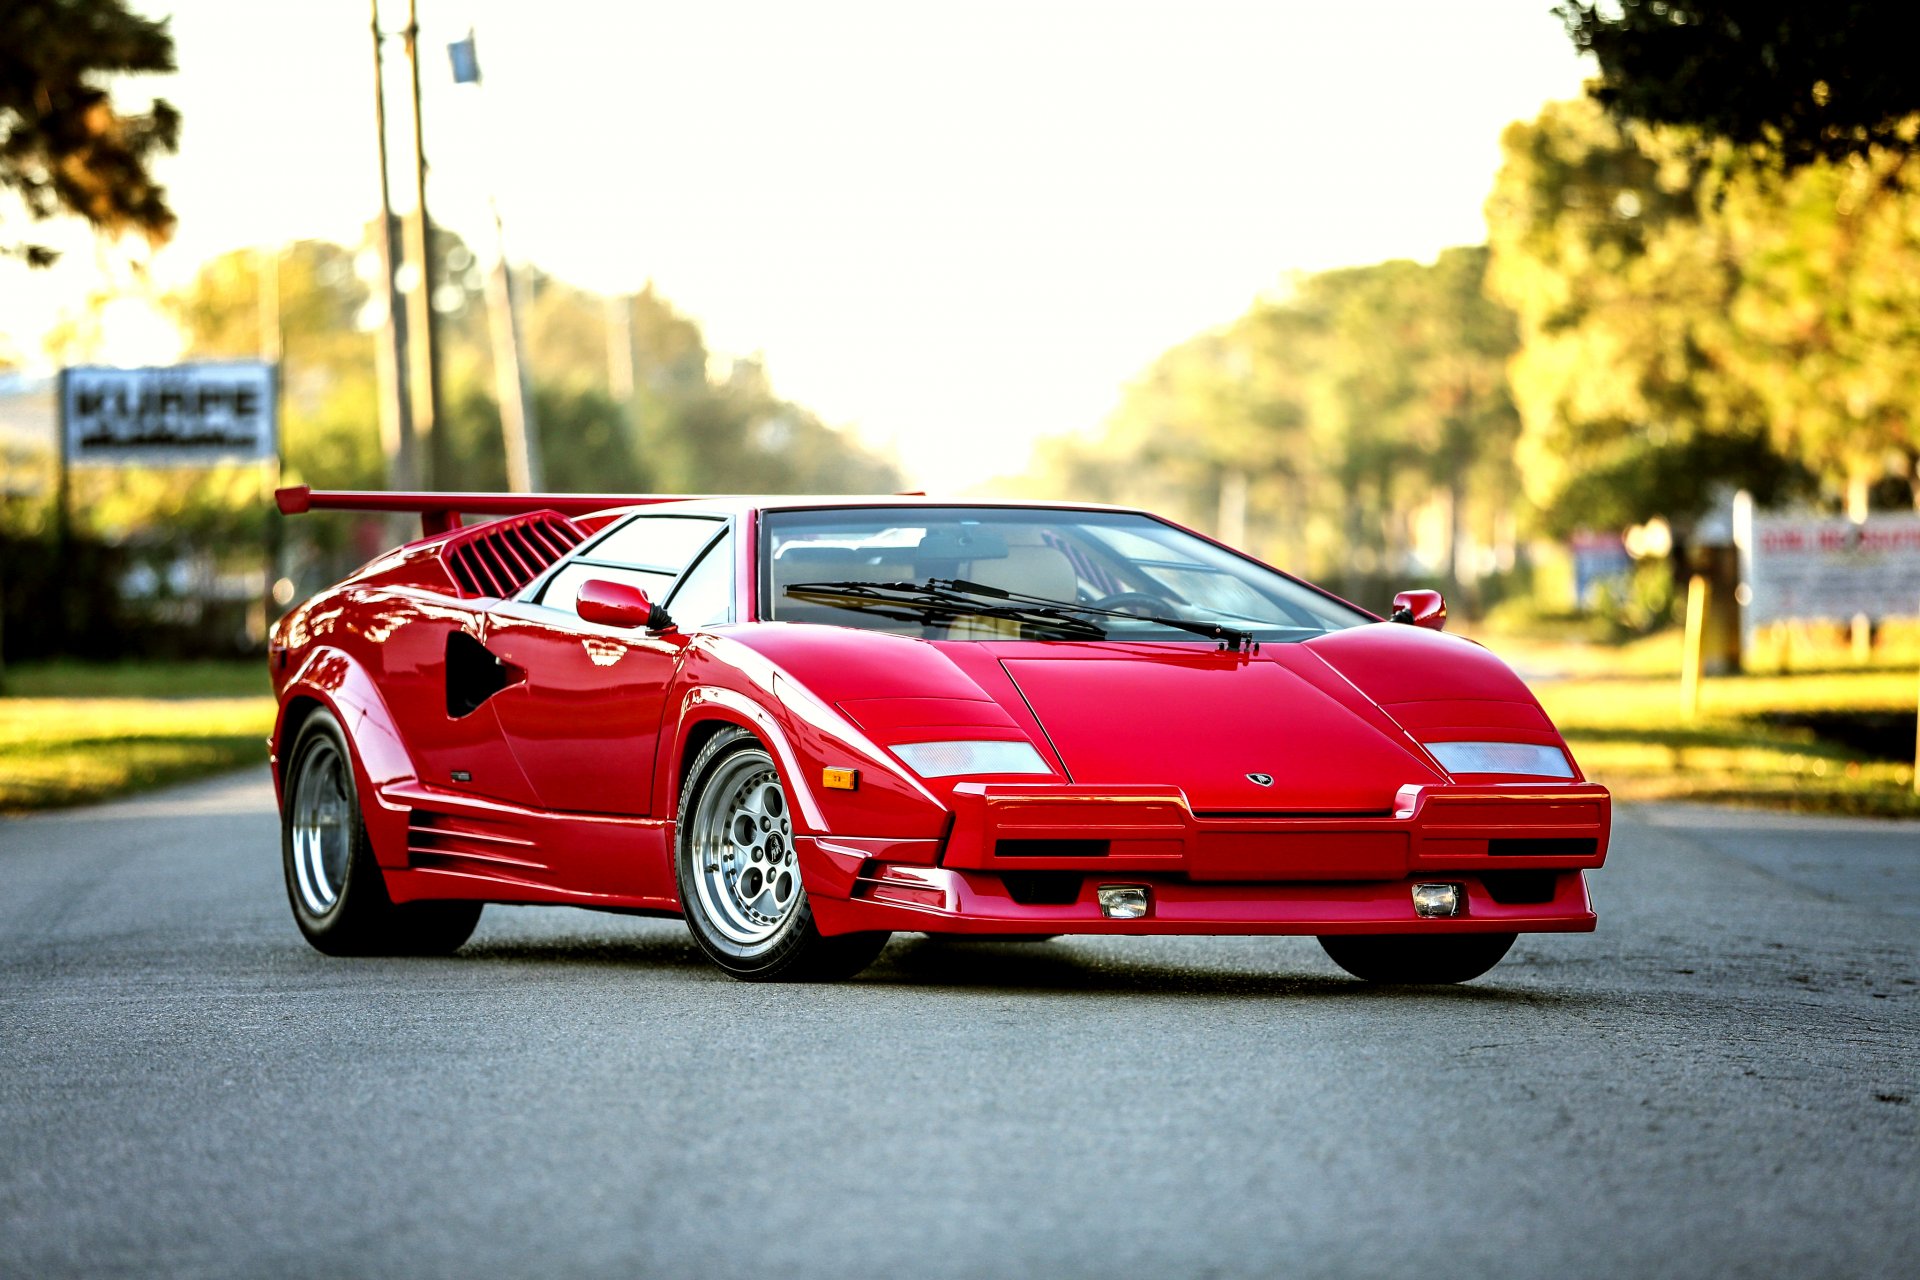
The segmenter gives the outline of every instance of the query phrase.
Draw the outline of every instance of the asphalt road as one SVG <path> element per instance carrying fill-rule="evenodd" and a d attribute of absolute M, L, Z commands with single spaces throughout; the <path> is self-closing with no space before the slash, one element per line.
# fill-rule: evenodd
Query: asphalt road
<path fill-rule="evenodd" d="M 100 808 L 0 822 L 0 1274 L 11 1276 L 1230 1276 L 1912 1276 L 1920 1250 L 1919 825 L 1811 824 L 1661 810 L 1620 820 L 1611 866 L 1592 878 L 1603 922 L 1597 935 L 1525 938 L 1491 975 L 1459 989 L 1371 989 L 1344 978 L 1308 939 L 1095 940 L 961 947 L 902 937 L 862 979 L 835 987 L 736 984 L 701 964 L 680 925 L 553 909 L 490 909 L 473 944 L 449 960 L 333 961 L 308 950 L 287 916 L 265 775 L 257 773 Z"/>

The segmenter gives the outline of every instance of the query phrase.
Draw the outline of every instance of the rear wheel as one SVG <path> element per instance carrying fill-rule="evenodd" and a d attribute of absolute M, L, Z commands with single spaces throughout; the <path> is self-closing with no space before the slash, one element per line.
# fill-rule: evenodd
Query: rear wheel
<path fill-rule="evenodd" d="M 821 936 L 806 897 L 793 840 L 789 796 L 772 757 L 751 733 L 729 728 L 710 740 L 693 763 L 680 802 L 676 857 L 678 887 L 689 930 L 704 953 L 733 976 L 746 980 L 831 980 L 851 976 L 870 964 L 888 940 L 887 932 Z"/>
<path fill-rule="evenodd" d="M 1342 969 L 1365 981 L 1389 984 L 1443 984 L 1467 982 L 1484 974 L 1499 962 L 1517 939 L 1514 933 L 1476 933 L 1435 936 L 1399 935 L 1331 935 L 1318 938 L 1323 948 Z"/>
<path fill-rule="evenodd" d="M 324 709 L 313 712 L 297 735 L 287 770 L 282 809 L 284 875 L 294 917 L 305 938 L 317 949 L 330 955 L 431 955 L 452 953 L 472 935 L 484 905 L 471 902 L 392 903 L 362 821 L 347 742 L 335 717 Z"/>

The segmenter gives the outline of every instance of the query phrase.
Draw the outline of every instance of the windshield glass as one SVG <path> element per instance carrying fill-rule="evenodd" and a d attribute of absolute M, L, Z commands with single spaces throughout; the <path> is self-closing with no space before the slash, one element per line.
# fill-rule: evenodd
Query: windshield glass
<path fill-rule="evenodd" d="M 980 594 L 978 613 L 954 604 L 952 590 L 942 591 L 939 608 L 916 605 L 914 589 L 936 579 L 1011 595 L 1014 599 L 1116 610 L 1133 617 L 1088 616 L 1085 621 L 1113 640 L 1195 641 L 1194 634 L 1166 625 L 1166 619 L 1227 624 L 1264 643 L 1297 640 L 1372 621 L 1366 614 L 1155 518 L 1133 513 L 1035 509 L 910 507 L 768 512 L 763 519 L 759 617 L 767 620 L 824 623 L 939 639 L 1070 639 L 1047 620 L 1020 616 L 1000 594 Z M 838 594 L 818 588 L 832 583 L 898 584 L 898 588 Z"/>

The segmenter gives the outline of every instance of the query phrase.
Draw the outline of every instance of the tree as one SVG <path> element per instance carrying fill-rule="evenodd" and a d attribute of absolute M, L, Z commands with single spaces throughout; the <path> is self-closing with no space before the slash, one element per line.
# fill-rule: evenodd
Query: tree
<path fill-rule="evenodd" d="M 1888 0 L 1703 0 L 1566 0 L 1555 8 L 1578 49 L 1595 54 L 1603 74 L 1593 96 L 1619 116 L 1651 124 L 1689 126 L 1767 155 L 1788 169 L 1864 155 L 1876 148 L 1911 151 L 1917 138 L 1913 117 L 1920 112 L 1920 78 L 1913 74 L 1911 5 Z"/>
<path fill-rule="evenodd" d="M 1609 118 L 1590 100 L 1549 104 L 1536 121 L 1510 126 L 1502 141 L 1506 157 L 1487 207 L 1492 255 L 1490 288 L 1519 315 L 1522 346 L 1510 372 L 1524 427 L 1517 447 L 1521 473 L 1550 530 L 1617 528 L 1657 515 L 1684 523 L 1706 509 L 1720 485 L 1743 485 L 1766 497 L 1788 479 L 1792 469 L 1769 444 L 1768 416 L 1749 382 L 1728 366 L 1728 316 L 1740 291 L 1742 275 L 1716 224 L 1706 218 L 1689 140 Z"/>
<path fill-rule="evenodd" d="M 1487 546 L 1511 539 L 1518 486 L 1511 457 L 1519 422 L 1506 389 L 1505 366 L 1516 343 L 1514 315 L 1485 295 L 1486 249 L 1448 249 L 1431 265 L 1402 260 L 1299 277 L 1285 296 L 1260 303 L 1229 325 L 1196 336 L 1167 351 L 1134 383 L 1098 439 L 1049 443 L 1040 454 L 1057 487 L 1080 496 L 1138 503 L 1184 515 L 1280 562 L 1371 599 L 1383 587 L 1378 575 L 1425 575 L 1457 581 L 1468 574 L 1454 556 L 1469 531 Z M 1245 530 L 1233 529 L 1237 496 L 1246 496 Z"/>
<path fill-rule="evenodd" d="M 138 231 L 157 244 L 169 238 L 176 219 L 148 168 L 155 156 L 177 149 L 180 116 L 169 103 L 155 98 L 144 113 L 121 114 L 96 79 L 112 74 L 173 72 L 174 48 L 165 20 L 150 20 L 132 13 L 118 0 L 11 0 L 0 8 L 0 187 L 12 192 L 34 222 L 64 211 L 81 217 L 109 236 Z M 57 255 L 44 245 L 28 244 L 0 245 L 0 250 L 38 266 L 50 265 Z"/>
<path fill-rule="evenodd" d="M 1920 453 L 1920 390 L 1913 373 L 1920 365 L 1920 334 L 1913 321 L 1920 312 L 1920 194 L 1887 182 L 1901 158 L 1879 151 L 1845 165 L 1815 163 L 1777 182 L 1746 175 L 1728 183 L 1713 205 L 1711 220 L 1741 271 L 1721 358 L 1765 406 L 1774 445 L 1837 490 L 1845 488 L 1849 510 L 1864 513 L 1871 495 L 1908 505 L 1920 500 L 1920 487 L 1913 484 Z"/>

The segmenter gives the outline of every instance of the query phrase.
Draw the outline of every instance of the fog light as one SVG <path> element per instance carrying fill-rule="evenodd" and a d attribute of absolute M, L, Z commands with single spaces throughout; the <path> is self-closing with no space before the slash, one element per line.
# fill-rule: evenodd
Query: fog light
<path fill-rule="evenodd" d="M 1146 886 L 1130 885 L 1103 885 L 1097 887 L 1097 898 L 1103 917 L 1126 920 L 1143 918 L 1147 913 L 1149 904 L 1149 890 Z"/>
<path fill-rule="evenodd" d="M 1412 886 L 1412 899 L 1416 915 L 1425 918 L 1453 917 L 1465 913 L 1465 895 L 1462 885 L 1447 883 L 1417 883 Z"/>

